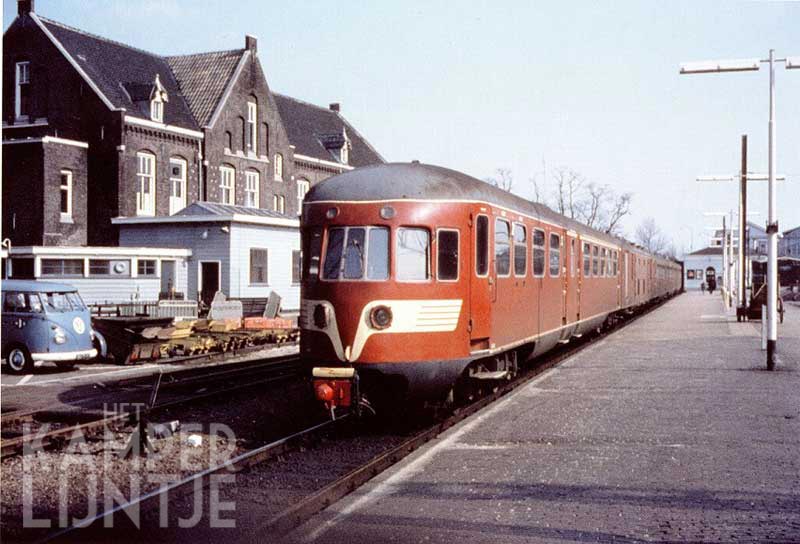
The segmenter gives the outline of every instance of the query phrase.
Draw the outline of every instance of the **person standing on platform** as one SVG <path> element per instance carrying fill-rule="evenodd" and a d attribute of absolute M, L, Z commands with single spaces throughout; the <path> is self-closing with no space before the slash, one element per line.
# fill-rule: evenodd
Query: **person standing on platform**
<path fill-rule="evenodd" d="M 701 293 L 705 294 L 706 286 L 705 282 L 702 282 L 700 286 L 701 290 Z"/>
<path fill-rule="evenodd" d="M 708 287 L 709 293 L 713 295 L 713 293 L 716 288 L 716 280 L 713 278 L 709 278 L 708 283 Z"/>

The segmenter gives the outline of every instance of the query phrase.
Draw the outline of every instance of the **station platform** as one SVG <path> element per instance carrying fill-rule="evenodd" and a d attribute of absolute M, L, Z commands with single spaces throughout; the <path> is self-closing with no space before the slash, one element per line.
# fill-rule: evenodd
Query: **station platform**
<path fill-rule="evenodd" d="M 720 296 L 687 292 L 587 349 L 450 430 L 290 534 L 288 540 L 300 542 L 670 542 L 800 542 L 800 307 L 787 307 L 786 322 L 779 327 L 779 362 L 776 372 L 765 371 L 765 353 L 760 350 L 760 323 L 740 323 L 724 310 Z"/>

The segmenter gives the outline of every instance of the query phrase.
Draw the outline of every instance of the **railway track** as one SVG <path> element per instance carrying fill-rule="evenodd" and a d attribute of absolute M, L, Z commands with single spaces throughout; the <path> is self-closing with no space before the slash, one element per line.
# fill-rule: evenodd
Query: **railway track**
<path fill-rule="evenodd" d="M 286 508 L 269 518 L 259 530 L 259 534 L 268 534 L 275 538 L 285 535 L 330 505 L 353 491 L 440 434 L 518 388 L 603 338 L 634 322 L 668 301 L 664 300 L 648 306 L 629 318 L 610 327 L 590 337 L 585 337 L 542 357 L 532 368 L 521 374 L 513 381 L 498 387 L 489 395 L 455 410 L 447 417 L 414 433 L 397 444 L 374 456 L 353 470 L 344 471 L 338 478 L 320 488 L 312 490 L 302 499 L 292 501 Z M 240 455 L 221 464 L 197 473 L 171 485 L 146 494 L 51 535 L 51 539 L 75 535 L 77 530 L 87 528 L 116 513 L 132 507 L 144 508 L 164 500 L 164 496 L 191 487 L 197 488 L 198 482 L 205 482 L 212 475 L 226 470 L 237 472 L 275 458 L 295 448 L 306 440 L 322 433 L 328 432 L 344 418 L 333 421 L 325 421 Z"/>
<path fill-rule="evenodd" d="M 266 360 L 250 361 L 211 370 L 194 368 L 163 375 L 159 385 L 156 403 L 148 409 L 148 414 L 153 415 L 166 409 L 189 404 L 212 397 L 231 393 L 256 386 L 297 378 L 302 374 L 298 355 L 290 355 Z M 35 444 L 37 449 L 55 447 L 74 436 L 90 437 L 107 429 L 132 423 L 132 412 L 98 414 L 96 409 L 87 413 L 62 411 L 50 409 L 27 410 L 0 414 L 0 424 L 4 437 L 0 442 L 0 459 L 27 452 L 26 445 Z M 148 380 L 134 378 L 117 383 L 112 391 L 104 396 L 118 395 L 119 400 L 125 397 L 150 396 L 153 385 L 150 376 Z M 42 426 L 48 426 L 48 430 L 40 432 Z"/>

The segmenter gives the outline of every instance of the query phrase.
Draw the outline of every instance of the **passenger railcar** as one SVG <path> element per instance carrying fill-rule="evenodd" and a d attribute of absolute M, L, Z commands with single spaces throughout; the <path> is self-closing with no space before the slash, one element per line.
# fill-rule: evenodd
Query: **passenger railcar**
<path fill-rule="evenodd" d="M 506 379 L 514 374 L 522 361 L 545 352 L 653 299 L 670 296 L 681 289 L 682 265 L 653 255 L 622 239 L 608 235 L 459 172 L 431 165 L 398 163 L 361 168 L 324 180 L 307 194 L 303 205 L 302 232 L 301 354 L 314 368 L 316 395 L 330 407 L 349 405 L 355 384 L 373 400 L 392 391 L 423 399 L 444 399 L 457 382 Z"/>

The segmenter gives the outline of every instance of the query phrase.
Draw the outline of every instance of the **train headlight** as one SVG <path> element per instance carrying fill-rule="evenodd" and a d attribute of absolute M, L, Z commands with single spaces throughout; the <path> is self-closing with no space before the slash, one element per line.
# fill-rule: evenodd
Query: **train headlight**
<path fill-rule="evenodd" d="M 378 330 L 383 330 L 387 328 L 391 325 L 393 317 L 391 310 L 388 306 L 380 305 L 382 306 L 377 306 L 371 310 L 369 318 L 370 324 L 371 327 Z"/>
<path fill-rule="evenodd" d="M 61 327 L 55 326 L 53 328 L 53 339 L 56 344 L 64 344 L 67 340 L 65 332 Z"/>
<path fill-rule="evenodd" d="M 328 324 L 328 312 L 326 307 L 321 304 L 317 304 L 314 309 L 313 318 L 315 326 L 319 329 L 325 329 Z"/>

